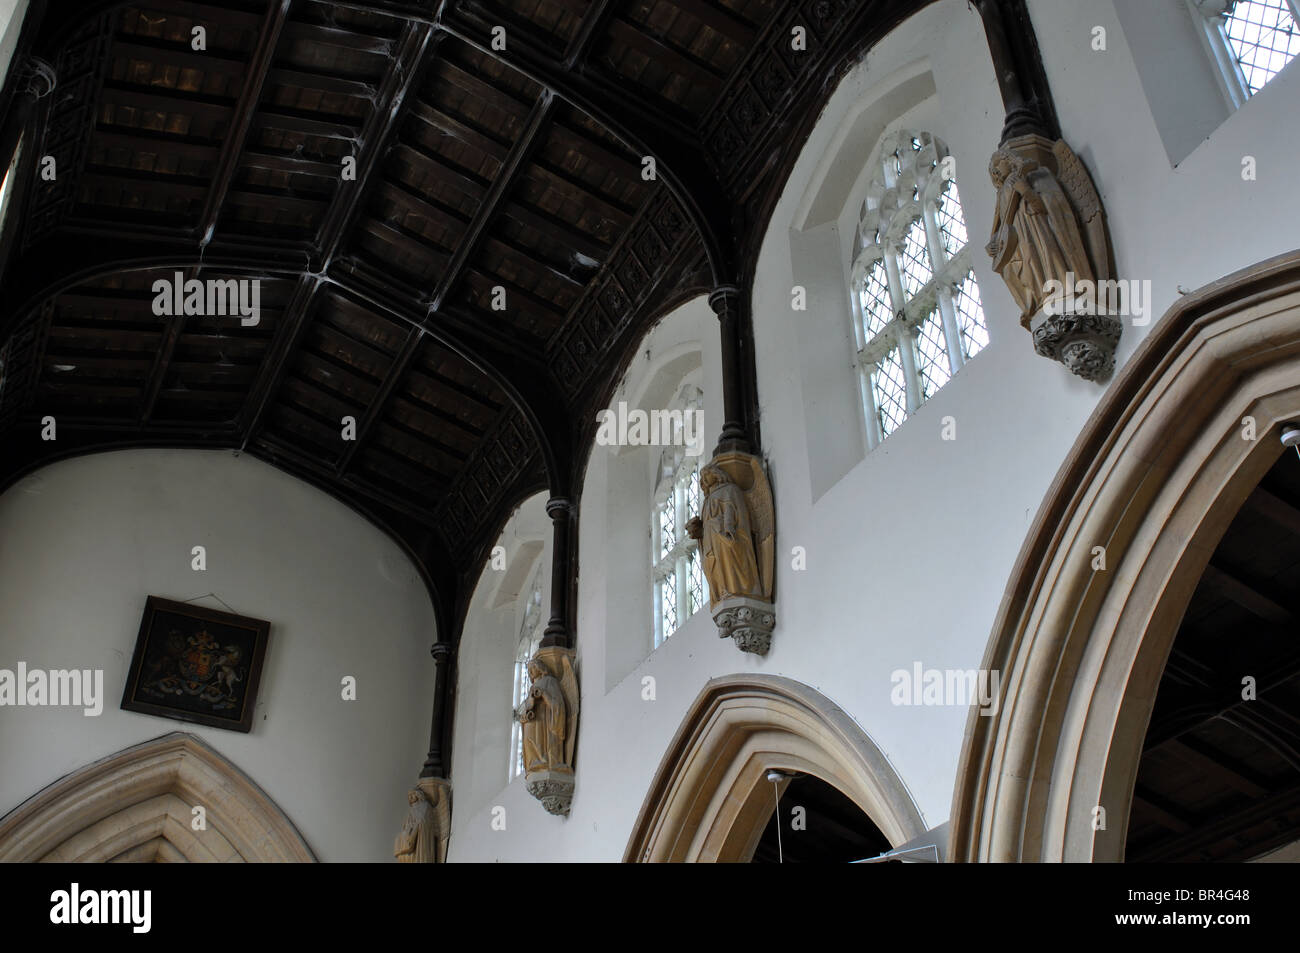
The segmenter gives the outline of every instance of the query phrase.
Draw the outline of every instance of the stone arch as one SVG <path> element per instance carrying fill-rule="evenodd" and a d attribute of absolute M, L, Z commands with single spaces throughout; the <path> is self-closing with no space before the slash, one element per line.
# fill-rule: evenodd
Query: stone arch
<path fill-rule="evenodd" d="M 1300 252 L 1291 252 L 1234 274 L 1181 299 L 1144 340 L 1096 409 L 1047 494 L 1010 578 L 983 665 L 1002 674 L 1000 703 L 994 718 L 970 713 L 952 813 L 951 858 L 965 860 L 1121 861 L 1141 748 L 1160 678 L 1192 591 L 1233 516 L 1280 453 L 1280 424 L 1300 418 Z M 1106 570 L 1091 569 L 1096 546 L 1105 547 Z M 1106 809 L 1106 830 L 1093 830 L 1093 811 Z M 1245 417 L 1254 417 L 1256 440 L 1245 439 Z"/>
<path fill-rule="evenodd" d="M 787 678 L 757 674 L 728 676 L 711 680 L 696 699 L 662 760 L 640 812 L 623 860 L 649 862 L 745 861 L 752 855 L 771 809 L 771 794 L 764 774 L 771 768 L 813 775 L 841 790 L 863 810 L 895 847 L 919 835 L 926 829 L 912 798 L 881 751 L 843 710 L 812 688 Z"/>
<path fill-rule="evenodd" d="M 277 805 L 245 774 L 197 737 L 186 732 L 174 732 L 124 750 L 71 773 L 42 790 L 0 820 L 0 862 L 94 862 L 117 861 L 224 862 L 312 862 L 316 859 L 305 840 Z M 192 806 L 201 805 L 206 809 L 206 830 L 192 830 Z"/>

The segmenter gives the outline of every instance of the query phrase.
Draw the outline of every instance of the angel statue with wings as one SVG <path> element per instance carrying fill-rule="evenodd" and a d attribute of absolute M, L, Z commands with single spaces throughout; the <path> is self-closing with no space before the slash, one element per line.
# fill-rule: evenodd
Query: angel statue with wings
<path fill-rule="evenodd" d="M 985 249 L 993 260 L 993 269 L 1001 275 L 1022 311 L 1021 321 L 1027 328 L 1032 317 L 1042 309 L 1050 281 L 1059 281 L 1062 287 L 1073 289 L 1074 281 L 1094 282 L 1105 275 L 1096 275 L 1089 247 L 1098 244 L 1091 232 L 1099 206 L 1087 175 L 1071 150 L 1061 141 L 1052 151 L 1065 182 L 1034 158 L 1000 147 L 990 161 L 989 174 L 998 192 L 992 236 Z M 1073 200 L 1062 184 L 1081 193 Z"/>

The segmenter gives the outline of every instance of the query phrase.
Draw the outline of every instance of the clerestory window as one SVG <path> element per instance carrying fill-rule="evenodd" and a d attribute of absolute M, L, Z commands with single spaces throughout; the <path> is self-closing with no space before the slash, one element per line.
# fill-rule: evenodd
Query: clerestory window
<path fill-rule="evenodd" d="M 971 250 L 956 181 L 951 176 L 947 148 L 926 132 L 901 131 L 885 137 L 879 149 L 879 169 L 862 207 L 855 243 L 852 298 L 858 367 L 870 449 L 884 440 L 988 343 L 987 327 L 971 262 Z"/>
<path fill-rule="evenodd" d="M 542 562 L 540 558 L 525 593 L 514 665 L 513 694 L 513 711 L 517 712 L 527 696 L 532 683 L 527 668 L 527 663 L 536 653 L 542 639 L 544 624 L 542 605 Z M 516 717 L 512 717 L 512 730 L 508 779 L 520 776 L 524 773 L 522 727 Z"/>
<path fill-rule="evenodd" d="M 691 517 L 700 513 L 702 503 L 699 476 L 700 456 L 689 454 L 682 433 L 675 433 L 671 445 L 664 447 L 660 455 L 651 509 L 651 554 L 654 624 L 654 644 L 656 648 L 706 603 L 707 591 L 701 564 L 698 543 L 687 535 L 685 524 Z M 697 385 L 688 383 L 682 387 L 670 410 L 680 410 L 684 413 L 701 413 L 702 393 Z"/>
<path fill-rule="evenodd" d="M 1239 106 L 1274 78 L 1300 51 L 1300 2 L 1296 0 L 1188 0 L 1205 23 L 1205 33 L 1233 106 Z"/>

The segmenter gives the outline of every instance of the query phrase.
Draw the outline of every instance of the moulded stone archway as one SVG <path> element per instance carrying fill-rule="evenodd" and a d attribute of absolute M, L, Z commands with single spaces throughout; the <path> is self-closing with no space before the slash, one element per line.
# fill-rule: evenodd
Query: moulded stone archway
<path fill-rule="evenodd" d="M 188 861 L 193 862 L 311 862 L 316 860 L 308 845 L 279 807 L 247 776 L 193 734 L 177 732 L 126 749 L 63 777 L 0 819 L 0 862 Z M 206 813 L 206 830 L 192 828 L 193 806 L 202 806 Z"/>
<path fill-rule="evenodd" d="M 1280 424 L 1300 419 L 1300 251 L 1240 271 L 1182 299 L 1153 329 L 1100 402 L 1049 491 L 1012 573 L 983 665 L 1001 672 L 1001 700 L 994 718 L 970 714 L 953 806 L 950 856 L 958 860 L 1120 861 L 1141 749 L 1162 671 L 1193 589 L 1230 521 L 1278 455 Z M 1095 547 L 1105 547 L 1105 570 L 1093 570 Z M 1097 807 L 1104 809 L 1105 829 L 1094 829 Z M 1250 440 L 1245 418 L 1253 417 L 1256 439 Z"/>
<path fill-rule="evenodd" d="M 658 768 L 624 855 L 625 862 L 738 862 L 750 859 L 772 808 L 772 792 L 764 774 L 771 768 L 813 775 L 839 789 L 861 808 L 895 847 L 925 832 L 925 826 L 909 793 L 875 744 L 845 712 L 816 690 L 787 678 L 763 675 L 734 675 L 711 680 L 693 704 Z"/>

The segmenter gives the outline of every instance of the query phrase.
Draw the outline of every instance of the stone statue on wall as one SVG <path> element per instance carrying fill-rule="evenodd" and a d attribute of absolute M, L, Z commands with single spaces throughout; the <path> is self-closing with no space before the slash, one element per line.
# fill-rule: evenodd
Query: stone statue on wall
<path fill-rule="evenodd" d="M 540 800 L 550 813 L 567 814 L 573 791 L 573 762 L 576 740 L 579 705 L 579 692 L 572 650 L 553 646 L 541 648 L 527 664 L 530 683 L 527 695 L 514 715 L 521 725 L 524 768 L 527 790 Z"/>
<path fill-rule="evenodd" d="M 709 463 L 700 470 L 700 485 L 703 496 L 702 531 L 703 567 L 713 598 L 718 601 L 735 596 L 763 596 L 748 504 L 744 494 L 721 467 Z"/>
<path fill-rule="evenodd" d="M 1065 281 L 1067 274 L 1083 280 L 1095 281 L 1093 270 L 1072 205 L 1054 175 L 1030 157 L 1019 155 L 1007 149 L 998 149 L 990 162 L 990 175 L 998 193 L 992 237 L 986 248 L 993 260 L 993 268 L 1002 276 L 1022 310 L 1021 321 L 1027 327 L 1032 316 L 1042 308 L 1050 279 Z"/>
<path fill-rule="evenodd" d="M 720 637 L 731 637 L 743 651 L 766 654 L 775 620 L 773 602 L 775 543 L 773 497 L 760 459 L 749 454 L 733 452 L 718 455 L 701 469 L 702 514 L 687 522 L 687 533 L 701 542 L 702 566 L 709 585 L 710 606 Z"/>
<path fill-rule="evenodd" d="M 436 863 L 440 861 L 440 828 L 438 814 L 429 795 L 419 787 L 415 787 L 408 794 L 409 811 L 400 832 L 396 839 L 394 853 L 400 863 Z"/>
<path fill-rule="evenodd" d="M 988 170 L 997 192 L 993 229 L 986 250 L 1021 311 L 1021 323 L 1033 333 L 1036 352 L 1065 364 L 1073 372 L 1091 381 L 1109 376 L 1122 324 L 1117 316 L 1097 311 L 1099 285 L 1112 277 L 1109 239 L 1102 202 L 1082 161 L 1062 139 L 1054 142 L 1033 134 L 1010 139 L 995 151 Z M 1077 287 L 1085 290 L 1084 302 L 1092 302 L 1085 310 L 1048 307 L 1074 298 Z"/>

